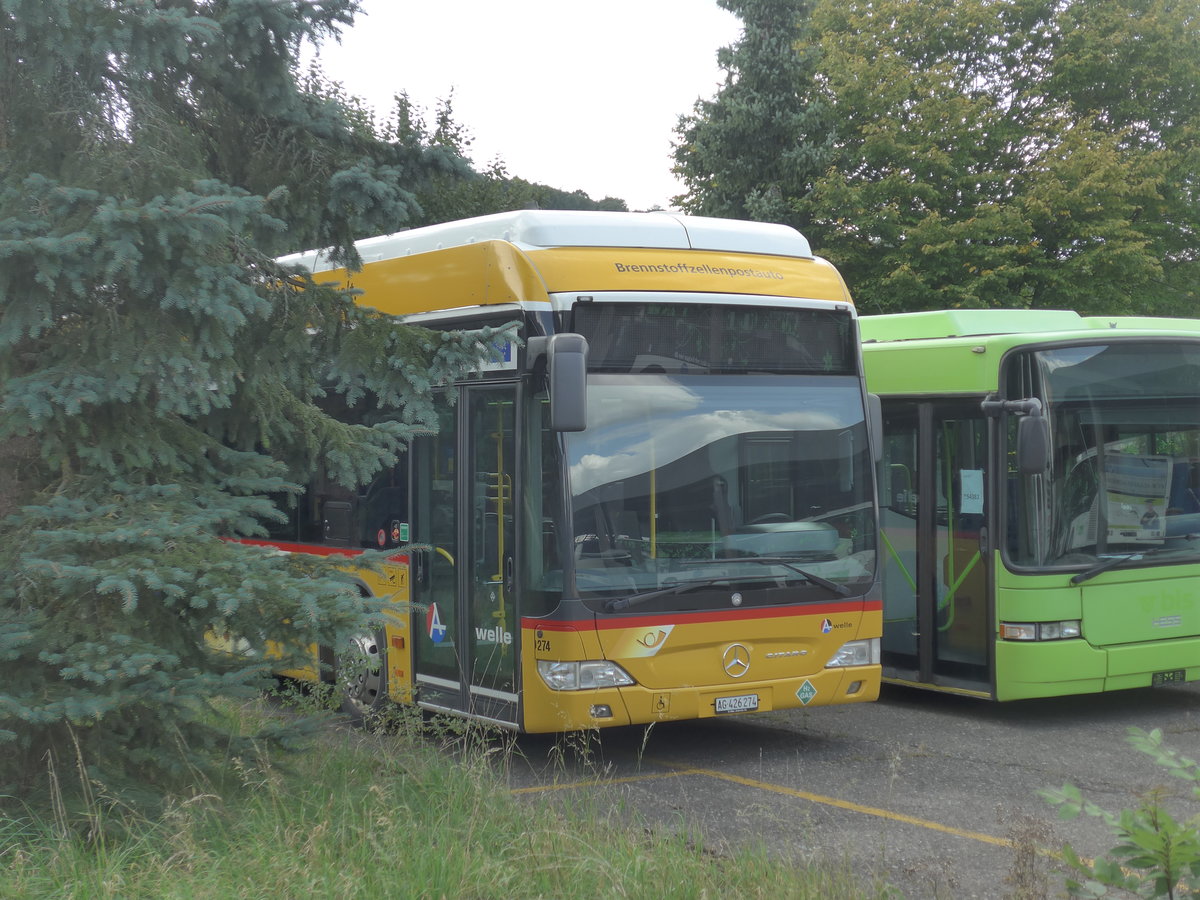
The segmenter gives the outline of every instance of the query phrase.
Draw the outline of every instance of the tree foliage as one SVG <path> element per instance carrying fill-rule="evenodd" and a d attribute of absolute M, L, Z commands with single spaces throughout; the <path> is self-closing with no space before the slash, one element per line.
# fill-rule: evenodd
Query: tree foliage
<path fill-rule="evenodd" d="M 469 217 L 522 209 L 627 211 L 625 200 L 609 197 L 596 201 L 581 190 L 568 191 L 510 176 L 503 160 L 497 157 L 480 168 L 472 156 L 474 136 L 469 127 L 457 120 L 453 107 L 453 94 L 440 100 L 432 114 L 417 105 L 404 91 L 396 95 L 393 109 L 376 128 L 384 139 L 451 151 L 469 165 L 468 170 L 435 174 L 427 187 L 417 193 L 422 210 L 421 224 L 433 224 Z"/>
<path fill-rule="evenodd" d="M 718 5 L 743 19 L 743 37 L 736 45 L 719 49 L 717 61 L 726 74 L 725 83 L 714 100 L 698 100 L 691 115 L 681 117 L 676 129 L 675 168 L 687 191 L 675 200 L 686 212 L 702 215 L 795 223 L 794 200 L 806 194 L 829 163 L 832 146 L 826 101 L 811 91 L 819 59 L 816 44 L 807 41 L 810 0 L 718 0 Z"/>
<path fill-rule="evenodd" d="M 0 472 L 0 668 L 0 793 L 33 790 L 53 769 L 82 767 L 110 789 L 157 783 L 237 750 L 237 740 L 210 725 L 205 706 L 215 696 L 245 695 L 265 683 L 268 641 L 287 659 L 361 621 L 369 606 L 332 566 L 314 558 L 273 554 L 222 538 L 259 534 L 274 512 L 267 495 L 295 491 L 318 466 L 350 486 L 392 460 L 409 435 L 435 423 L 431 386 L 476 366 L 490 332 L 443 336 L 397 325 L 273 262 L 282 251 L 329 245 L 352 260 L 354 238 L 402 228 L 422 215 L 417 196 L 434 178 L 467 170 L 461 157 L 446 148 L 378 138 L 350 105 L 304 87 L 295 65 L 302 44 L 332 38 L 358 11 L 353 0 L 0 0 Z M 322 410 L 329 391 L 396 411 L 375 425 L 340 423 Z M 208 635 L 239 635 L 239 656 L 214 651 Z"/>
<path fill-rule="evenodd" d="M 954 307 L 1074 308 L 1084 312 L 1192 315 L 1200 286 L 1200 199 L 1197 195 L 1200 158 L 1200 26 L 1194 5 L 1170 0 L 931 0 L 815 0 L 811 18 L 793 48 L 746 43 L 739 52 L 758 46 L 764 57 L 757 66 L 795 67 L 804 60 L 820 60 L 792 99 L 794 115 L 805 105 L 820 110 L 832 144 L 826 166 L 810 185 L 786 195 L 790 212 L 778 218 L 803 228 L 820 252 L 840 266 L 862 308 L 872 312 Z M 789 148 L 772 130 L 778 111 L 769 118 L 747 117 L 727 145 L 770 143 L 777 155 Z M 714 186 L 693 181 L 692 209 L 700 210 L 709 195 L 725 203 Z M 733 96 L 721 96 L 706 111 L 711 122 L 732 116 Z"/>

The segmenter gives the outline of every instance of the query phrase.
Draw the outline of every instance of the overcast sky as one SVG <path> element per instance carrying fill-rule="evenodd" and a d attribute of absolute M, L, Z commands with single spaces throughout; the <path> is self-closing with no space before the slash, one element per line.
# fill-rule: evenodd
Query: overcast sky
<path fill-rule="evenodd" d="M 740 21 L 710 0 L 614 0 L 586 5 L 564 0 L 444 0 L 435 3 L 406 0 L 362 0 L 364 12 L 339 45 L 329 43 L 320 52 L 325 73 L 384 116 L 391 108 L 393 95 L 403 90 L 432 116 L 439 98 L 453 94 L 453 117 L 474 136 L 471 154 L 477 169 L 500 157 L 510 175 L 569 191 L 582 190 L 596 200 L 609 196 L 625 199 L 632 210 L 671 206 L 670 198 L 683 190 L 671 173 L 671 149 L 678 116 L 690 113 L 697 99 L 712 99 L 722 80 L 715 53 L 740 39 Z"/>

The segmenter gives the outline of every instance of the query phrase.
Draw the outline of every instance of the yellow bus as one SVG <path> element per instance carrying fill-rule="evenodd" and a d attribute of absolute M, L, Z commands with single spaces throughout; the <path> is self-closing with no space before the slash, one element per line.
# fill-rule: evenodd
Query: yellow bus
<path fill-rule="evenodd" d="M 474 379 L 441 387 L 439 432 L 413 441 L 400 464 L 352 492 L 318 479 L 269 543 L 286 551 L 354 555 L 367 548 L 397 551 L 382 578 L 362 573 L 363 589 L 392 603 L 387 628 L 358 635 L 342 652 L 325 651 L 351 714 L 364 715 L 393 700 L 529 732 L 552 732 L 874 700 L 879 691 L 882 612 L 876 573 L 875 437 L 871 437 L 855 310 L 840 273 L 815 255 L 803 235 L 784 226 L 649 213 L 518 211 L 365 239 L 356 245 L 365 265 L 353 273 L 333 267 L 317 252 L 284 258 L 318 280 L 355 287 L 361 304 L 432 329 L 451 330 L 520 322 L 520 336 Z"/>

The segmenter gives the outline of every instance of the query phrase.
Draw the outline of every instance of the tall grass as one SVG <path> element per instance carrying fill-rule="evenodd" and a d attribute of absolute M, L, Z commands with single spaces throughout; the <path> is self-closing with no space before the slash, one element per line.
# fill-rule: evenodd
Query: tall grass
<path fill-rule="evenodd" d="M 697 834 L 658 834 L 639 826 L 625 810 L 564 810 L 538 800 L 515 800 L 505 787 L 496 758 L 506 750 L 495 741 L 459 742 L 451 753 L 443 742 L 416 735 L 374 734 L 330 728 L 310 751 L 276 762 L 268 758 L 230 760 L 230 783 L 210 786 L 170 803 L 165 813 L 151 820 L 97 801 L 88 828 L 78 829 L 52 815 L 0 818 L 0 897 L 94 900 L 101 898 L 377 898 L 389 897 L 474 898 L 691 898 L 722 897 L 851 898 L 887 896 L 884 888 L 866 886 L 843 868 L 799 869 L 769 858 L 763 850 L 742 850 L 719 856 L 707 853 Z M 119 829 L 96 827 L 102 816 L 121 818 Z M 259 714 L 251 707 L 239 715 Z"/>

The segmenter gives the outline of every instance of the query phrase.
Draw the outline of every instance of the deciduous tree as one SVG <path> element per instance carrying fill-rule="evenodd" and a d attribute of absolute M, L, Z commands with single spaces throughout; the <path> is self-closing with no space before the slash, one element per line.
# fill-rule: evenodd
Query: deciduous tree
<path fill-rule="evenodd" d="M 949 307 L 1064 307 L 1098 313 L 1179 311 L 1188 294 L 1177 289 L 1195 276 L 1193 254 L 1166 239 L 1170 196 L 1189 182 L 1177 160 L 1193 140 L 1179 130 L 1155 143 L 1138 134 L 1143 122 L 1155 122 L 1152 132 L 1167 134 L 1148 79 L 1109 78 L 1107 91 L 1122 93 L 1121 103 L 1099 102 L 1077 62 L 1076 34 L 1097 3 L 970 2 L 889 0 L 881 3 L 821 3 L 813 20 L 825 63 L 822 80 L 837 111 L 838 151 L 831 169 L 799 204 L 811 222 L 817 245 L 842 268 L 861 304 L 872 311 Z M 1171 37 L 1128 16 L 1123 37 L 1134 45 L 1152 35 L 1162 56 L 1196 56 L 1196 25 L 1177 20 L 1180 31 Z M 1095 29 L 1086 46 L 1106 43 Z M 1191 274 L 1166 272 L 1179 265 L 1191 266 Z"/>
<path fill-rule="evenodd" d="M 864 311 L 896 311 L 946 307 L 1067 307 L 1086 312 L 1193 315 L 1200 285 L 1200 131 L 1200 26 L 1194 4 L 1165 0 L 869 0 L 814 0 L 811 18 L 798 28 L 766 16 L 789 4 L 760 0 L 726 6 L 747 20 L 747 39 L 721 57 L 730 73 L 725 88 L 684 122 L 676 159 L 690 192 L 682 199 L 690 211 L 737 217 L 759 213 L 800 226 L 820 252 L 839 265 Z M 785 73 L 800 92 L 773 91 L 769 104 L 747 103 L 752 71 Z M 821 166 L 814 176 L 780 180 L 763 153 L 784 160 L 792 150 Z M 778 123 L 806 111 L 821 126 L 780 131 Z M 750 40 L 752 20 L 789 40 Z M 780 197 L 784 205 L 732 202 L 731 197 Z M 746 186 L 750 172 L 781 188 Z"/>

